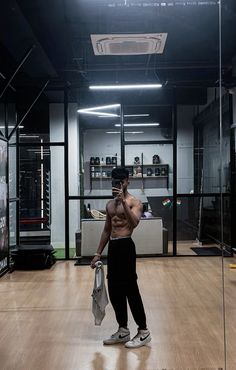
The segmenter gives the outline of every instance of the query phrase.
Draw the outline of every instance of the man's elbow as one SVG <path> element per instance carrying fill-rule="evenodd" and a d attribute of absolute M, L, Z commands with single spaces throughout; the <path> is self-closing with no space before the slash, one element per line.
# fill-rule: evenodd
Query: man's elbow
<path fill-rule="evenodd" d="M 133 221 L 133 226 L 135 229 L 138 225 L 140 220 L 138 219 L 134 220 Z"/>

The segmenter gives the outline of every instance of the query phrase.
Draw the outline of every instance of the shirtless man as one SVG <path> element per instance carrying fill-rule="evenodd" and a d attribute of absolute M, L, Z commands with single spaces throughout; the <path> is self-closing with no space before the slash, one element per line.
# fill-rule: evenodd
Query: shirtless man
<path fill-rule="evenodd" d="M 137 282 L 136 265 L 136 255 L 135 246 L 131 236 L 134 229 L 138 224 L 142 214 L 142 205 L 140 201 L 127 192 L 129 172 L 123 167 L 118 167 L 112 170 L 112 193 L 115 199 L 108 201 L 106 208 L 106 221 L 97 250 L 91 262 L 91 267 L 94 268 L 96 263 L 100 258 L 103 250 L 109 240 L 107 271 L 108 289 L 110 300 L 114 310 L 119 327 L 117 332 L 111 335 L 112 336 L 102 342 L 107 345 L 111 344 L 124 343 L 126 348 L 135 348 L 140 347 L 150 342 L 151 338 L 150 333 L 146 325 L 146 317 Z M 138 327 L 138 333 L 130 341 L 130 332 L 128 328 L 127 299 L 129 304 L 133 317 Z"/>

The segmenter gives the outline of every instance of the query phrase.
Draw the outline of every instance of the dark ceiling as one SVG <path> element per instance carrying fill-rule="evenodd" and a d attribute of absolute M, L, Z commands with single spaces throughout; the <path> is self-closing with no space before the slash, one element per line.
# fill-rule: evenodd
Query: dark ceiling
<path fill-rule="evenodd" d="M 75 89 L 75 96 L 82 106 L 91 105 L 91 99 L 97 99 L 97 93 L 88 93 L 88 85 L 95 83 L 126 83 L 131 82 L 140 83 L 161 81 L 167 91 L 161 94 L 171 94 L 168 90 L 175 86 L 179 88 L 202 88 L 210 86 L 217 86 L 219 79 L 219 10 L 218 1 L 145 0 L 44 0 L 9 0 L 1 3 L 0 24 L 0 44 L 1 58 L 0 62 L 1 88 L 5 84 L 28 51 L 35 46 L 24 64 L 12 82 L 12 85 L 19 89 L 28 86 L 39 88 L 49 79 L 47 95 L 52 101 L 58 97 L 53 90 L 64 87 L 66 83 Z M 160 33 L 168 33 L 166 45 L 163 54 L 127 56 L 94 56 L 90 38 L 90 34 Z M 234 83 L 232 72 L 232 60 L 236 53 L 236 0 L 222 2 L 222 70 L 224 83 L 229 85 Z M 100 100 L 114 102 L 120 98 L 120 94 L 99 93 Z M 156 93 L 145 94 L 145 100 L 152 104 L 157 102 Z M 138 91 L 137 95 L 139 104 L 144 100 L 144 94 Z M 123 94 L 123 101 L 130 100 L 130 93 Z"/>

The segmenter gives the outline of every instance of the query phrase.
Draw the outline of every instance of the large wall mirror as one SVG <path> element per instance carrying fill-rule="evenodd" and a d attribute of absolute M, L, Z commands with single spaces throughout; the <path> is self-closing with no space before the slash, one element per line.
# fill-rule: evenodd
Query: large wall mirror
<path fill-rule="evenodd" d="M 224 259 L 222 265 L 222 279 L 223 301 L 224 333 L 225 361 L 224 365 L 226 369 L 234 369 L 236 366 L 236 357 L 233 348 L 236 339 L 234 314 L 236 309 L 235 290 L 236 277 L 235 250 L 236 245 L 235 222 L 235 194 L 236 190 L 235 173 L 235 148 L 236 96 L 236 71 L 235 66 L 236 46 L 236 4 L 232 1 L 221 1 L 220 23 L 221 39 L 221 64 L 220 87 L 220 106 L 221 118 L 219 123 L 220 149 L 220 174 L 221 184 L 220 210 L 218 218 L 220 225 L 220 236 L 222 244 L 222 255 Z M 231 249 L 232 258 L 228 258 L 229 245 Z"/>
<path fill-rule="evenodd" d="M 17 115 L 22 117 L 32 102 L 32 96 L 43 93 L 9 144 L 9 186 L 10 208 L 9 239 L 12 246 L 29 238 L 29 232 L 35 242 L 37 236 L 53 244 L 60 258 L 91 256 L 103 223 L 106 203 L 111 197 L 111 170 L 118 165 L 126 165 L 130 172 L 130 192 L 139 197 L 146 208 L 146 224 L 152 217 L 157 226 L 143 237 L 156 239 L 156 229 L 162 236 L 149 252 L 156 265 L 154 272 L 158 278 L 161 265 L 164 278 L 159 281 L 162 289 L 150 306 L 150 316 L 158 325 L 156 336 L 161 355 L 157 360 L 155 351 L 151 351 L 145 359 L 146 368 L 213 369 L 235 370 L 236 366 L 235 344 L 236 338 L 235 314 L 236 310 L 236 267 L 234 255 L 236 244 L 235 210 L 236 202 L 236 0 L 73 0 L 48 2 L 16 0 L 5 4 L 2 17 L 9 27 L 1 27 L 0 45 L 5 65 L 6 76 L 10 76 L 14 69 L 7 59 L 17 61 L 22 59 L 22 44 L 26 49 L 35 44 L 37 53 L 30 55 L 16 84 L 19 89 L 17 104 L 5 96 L 0 96 L 0 135 L 4 136 Z M 0 76 L 0 85 L 4 88 L 5 77 Z M 5 190 L 4 173 L 0 184 Z M 46 88 L 45 79 L 51 80 Z M 5 243 L 2 255 L 5 260 Z M 27 92 L 27 99 L 21 91 Z"/>

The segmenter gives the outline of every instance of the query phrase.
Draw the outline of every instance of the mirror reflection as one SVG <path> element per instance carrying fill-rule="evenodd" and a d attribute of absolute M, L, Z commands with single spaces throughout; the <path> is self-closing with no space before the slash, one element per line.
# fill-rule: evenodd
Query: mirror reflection
<path fill-rule="evenodd" d="M 95 336 L 85 339 L 85 358 L 97 369 L 96 357 L 105 369 L 126 366 L 130 368 L 236 369 L 236 357 L 234 353 L 235 334 L 233 319 L 235 310 L 234 289 L 236 272 L 234 211 L 236 203 L 235 190 L 235 170 L 236 106 L 235 101 L 236 25 L 236 6 L 234 1 L 201 0 L 118 0 L 73 0 L 44 3 L 15 0 L 2 6 L 0 47 L 2 59 L 0 70 L 0 129 L 1 143 L 8 146 L 8 168 L 1 166 L 2 184 L 8 178 L 8 190 L 2 186 L 2 205 L 9 194 L 7 207 L 1 206 L 2 221 L 0 263 L 0 274 L 5 273 L 10 265 L 15 265 L 15 275 L 18 268 L 31 267 L 31 257 L 17 259 L 18 246 L 31 246 L 35 249 L 50 245 L 57 260 L 73 260 L 62 274 L 63 278 L 75 270 L 82 274 L 84 264 L 88 268 L 106 221 L 106 204 L 112 197 L 112 169 L 123 165 L 129 170 L 129 192 L 142 203 L 141 219 L 133 234 L 136 246 L 138 274 L 152 338 L 150 346 L 141 348 L 139 357 L 126 352 L 123 347 L 118 351 L 104 346 L 104 357 L 95 347 Z M 114 330 L 115 319 L 108 308 L 108 320 L 104 321 L 104 334 Z M 95 332 L 90 322 L 83 322 L 83 332 Z M 51 367 L 66 366 L 60 354 Z M 3 368 L 14 368 L 13 360 L 7 358 Z M 74 359 L 73 366 L 77 367 L 77 355 L 70 349 Z M 107 248 L 101 259 L 107 264 Z M 84 282 L 91 278 L 88 271 Z M 34 360 L 28 366 L 35 368 Z M 130 331 L 136 330 L 131 322 Z M 86 303 L 86 295 L 80 299 Z"/>

